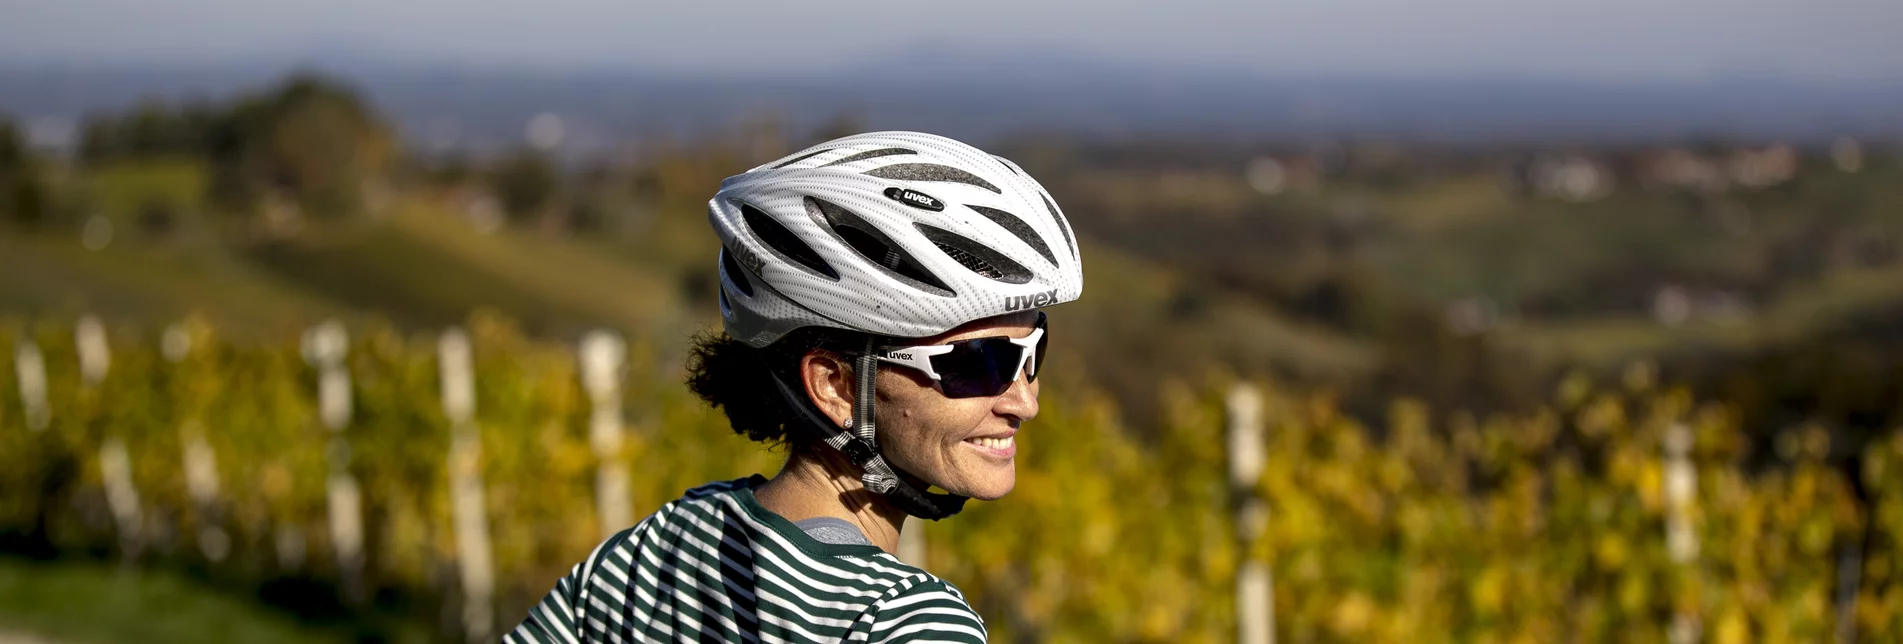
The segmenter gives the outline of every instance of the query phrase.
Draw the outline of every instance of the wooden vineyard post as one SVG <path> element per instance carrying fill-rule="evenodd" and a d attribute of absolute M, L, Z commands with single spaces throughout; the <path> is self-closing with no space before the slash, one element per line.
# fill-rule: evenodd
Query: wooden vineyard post
<path fill-rule="evenodd" d="M 582 340 L 579 353 L 582 381 L 591 402 L 590 438 L 592 449 L 599 462 L 596 480 L 597 515 L 601 536 L 604 540 L 632 524 L 633 510 L 629 490 L 629 471 L 623 456 L 623 426 L 621 388 L 626 349 L 624 341 L 612 332 L 598 330 L 588 333 Z"/>
<path fill-rule="evenodd" d="M 1266 460 L 1261 412 L 1262 402 L 1259 390 L 1244 382 L 1235 386 L 1227 397 L 1228 445 L 1231 496 L 1237 532 L 1237 545 L 1242 563 L 1237 575 L 1236 589 L 1237 641 L 1241 644 L 1273 644 L 1275 640 L 1275 623 L 1272 575 L 1269 563 L 1251 556 L 1255 546 L 1264 535 L 1268 522 L 1268 507 L 1257 491 Z"/>
<path fill-rule="evenodd" d="M 452 511 L 460 577 L 463 591 L 462 611 L 464 634 L 470 642 L 485 642 L 491 640 L 495 617 L 493 613 L 494 575 L 483 482 L 481 475 L 481 445 L 473 417 L 475 402 L 470 342 L 466 333 L 457 327 L 443 333 L 438 343 L 443 408 L 451 426 L 452 437 L 448 463 L 452 500 Z"/>
<path fill-rule="evenodd" d="M 22 332 L 15 347 L 15 367 L 25 422 L 29 430 L 36 432 L 45 430 L 50 420 L 47 398 L 47 382 L 43 355 L 32 337 Z"/>
<path fill-rule="evenodd" d="M 345 361 L 348 351 L 348 336 L 342 324 L 335 320 L 328 320 L 310 329 L 303 338 L 302 351 L 308 364 L 318 370 L 319 419 L 327 431 L 327 458 L 329 469 L 326 483 L 328 518 L 345 597 L 352 603 L 360 603 L 367 599 L 363 571 L 365 563 L 361 491 L 350 469 L 351 454 L 345 432 L 351 420 L 353 404 L 350 377 Z"/>
<path fill-rule="evenodd" d="M 1694 443 L 1691 430 L 1682 423 L 1674 423 L 1667 429 L 1664 440 L 1665 463 L 1664 472 L 1664 489 L 1667 513 L 1667 553 L 1673 563 L 1682 567 L 1695 566 L 1699 552 L 1699 541 L 1692 519 L 1695 504 L 1697 483 L 1695 468 L 1688 455 Z M 1668 637 L 1673 644 L 1687 644 L 1702 640 L 1702 625 L 1698 614 L 1682 610 L 1675 613 Z"/>
<path fill-rule="evenodd" d="M 122 551 L 127 561 L 136 558 L 143 545 L 143 512 L 136 486 L 132 479 L 130 458 L 124 440 L 108 427 L 98 454 L 106 500 L 119 535 Z M 82 382 L 91 395 L 98 396 L 110 366 L 110 350 L 103 325 L 94 315 L 80 317 L 75 328 L 75 341 Z"/>
<path fill-rule="evenodd" d="M 210 562 L 221 562 L 228 555 L 231 545 L 229 536 L 222 526 L 222 506 L 220 502 L 220 485 L 214 452 L 205 436 L 202 420 L 196 417 L 181 418 L 179 426 L 182 461 L 187 492 L 196 514 L 197 533 L 196 538 L 200 551 Z M 161 352 L 174 369 L 180 369 L 191 353 L 191 335 L 184 325 L 175 323 L 166 329 L 161 338 Z"/>

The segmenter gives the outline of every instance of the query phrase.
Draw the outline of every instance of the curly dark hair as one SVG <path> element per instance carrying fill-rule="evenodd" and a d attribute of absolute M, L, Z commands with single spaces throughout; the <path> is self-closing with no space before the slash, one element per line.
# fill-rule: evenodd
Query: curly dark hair
<path fill-rule="evenodd" d="M 752 347 L 722 332 L 703 333 L 694 337 L 688 358 L 686 384 L 690 390 L 712 407 L 721 409 L 726 415 L 734 432 L 752 440 L 797 451 L 806 449 L 819 442 L 819 437 L 801 429 L 796 411 L 779 393 L 772 379 L 774 373 L 796 388 L 801 380 L 798 371 L 801 358 L 816 349 L 852 356 L 864 348 L 865 335 L 834 329 L 807 327 L 792 332 L 765 348 Z"/>

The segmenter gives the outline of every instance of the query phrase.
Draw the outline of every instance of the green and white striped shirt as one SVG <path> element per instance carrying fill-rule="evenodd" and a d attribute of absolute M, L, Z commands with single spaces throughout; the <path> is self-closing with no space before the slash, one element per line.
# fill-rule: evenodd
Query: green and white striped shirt
<path fill-rule="evenodd" d="M 503 641 L 508 644 L 676 641 L 715 642 L 985 642 L 984 624 L 954 586 L 873 546 L 822 543 L 759 504 L 752 490 L 767 480 L 757 476 L 696 487 L 633 527 L 608 539 L 556 586 Z"/>

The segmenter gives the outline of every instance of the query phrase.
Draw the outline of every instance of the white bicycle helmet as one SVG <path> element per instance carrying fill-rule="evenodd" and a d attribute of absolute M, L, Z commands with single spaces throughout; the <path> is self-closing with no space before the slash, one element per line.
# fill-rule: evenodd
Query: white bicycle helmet
<path fill-rule="evenodd" d="M 709 218 L 722 243 L 720 308 L 728 335 L 753 347 L 767 347 L 794 329 L 815 326 L 867 333 L 865 349 L 855 357 L 856 392 L 851 429 L 838 427 L 815 410 L 803 390 L 774 374 L 776 388 L 810 431 L 864 470 L 862 479 L 868 489 L 885 495 L 910 515 L 936 520 L 958 513 L 966 498 L 928 492 L 905 481 L 883 456 L 876 439 L 873 387 L 881 338 L 916 338 L 940 334 L 970 321 L 1076 300 L 1082 293 L 1081 261 L 1071 229 L 1048 192 L 1015 164 L 949 138 L 913 132 L 877 132 L 834 139 L 726 179 L 709 204 Z"/>
<path fill-rule="evenodd" d="M 1069 225 L 1045 189 L 1013 163 L 949 138 L 913 132 L 877 132 L 834 139 L 726 179 L 709 204 L 709 218 L 721 241 L 721 310 L 727 334 L 754 347 L 767 346 L 794 328 L 822 326 L 903 338 L 935 335 L 977 319 L 1071 301 L 1082 295 L 1081 261 Z"/>

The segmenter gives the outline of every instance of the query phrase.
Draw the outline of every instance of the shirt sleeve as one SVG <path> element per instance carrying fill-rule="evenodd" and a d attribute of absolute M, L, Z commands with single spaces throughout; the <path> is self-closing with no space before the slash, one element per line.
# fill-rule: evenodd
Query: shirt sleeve
<path fill-rule="evenodd" d="M 983 644 L 988 638 L 983 622 L 958 591 L 940 579 L 916 585 L 874 606 L 875 618 L 867 640 L 872 644 L 933 643 Z"/>
<path fill-rule="evenodd" d="M 511 632 L 502 639 L 503 644 L 578 644 L 575 614 L 570 608 L 579 600 L 573 589 L 578 587 L 579 565 L 570 574 L 558 580 L 554 588 L 535 606 L 530 609 L 525 619 Z"/>
<path fill-rule="evenodd" d="M 535 606 L 531 608 L 523 621 L 511 632 L 502 639 L 503 644 L 581 644 L 584 634 L 582 621 L 589 599 L 585 591 L 588 578 L 595 573 L 601 557 L 627 535 L 625 531 L 603 543 L 588 557 L 574 567 L 569 574 L 558 580 L 552 590 Z"/>

